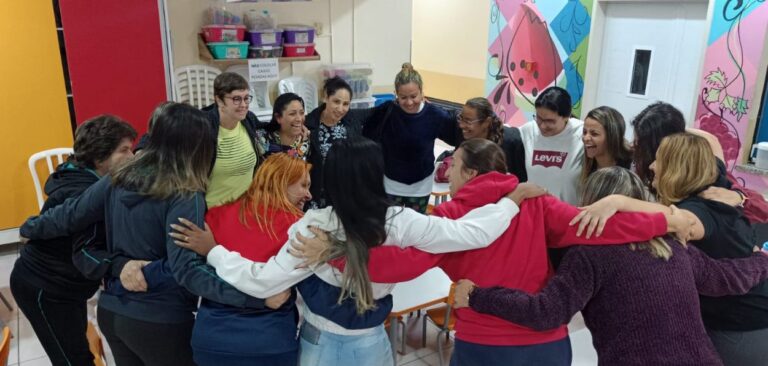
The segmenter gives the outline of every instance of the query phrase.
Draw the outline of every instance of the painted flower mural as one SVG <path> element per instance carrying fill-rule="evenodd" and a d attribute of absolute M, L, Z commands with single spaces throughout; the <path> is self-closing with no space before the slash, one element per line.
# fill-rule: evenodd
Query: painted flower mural
<path fill-rule="evenodd" d="M 762 191 L 768 188 L 766 179 L 734 170 L 735 164 L 741 163 L 744 144 L 751 145 L 751 141 L 746 141 L 750 131 L 747 117 L 752 109 L 756 107 L 753 100 L 758 80 L 759 68 L 768 29 L 768 4 L 763 0 L 716 0 L 713 5 L 714 9 L 706 53 L 696 114 L 696 126 L 717 136 L 724 150 L 727 168 L 747 187 Z"/>

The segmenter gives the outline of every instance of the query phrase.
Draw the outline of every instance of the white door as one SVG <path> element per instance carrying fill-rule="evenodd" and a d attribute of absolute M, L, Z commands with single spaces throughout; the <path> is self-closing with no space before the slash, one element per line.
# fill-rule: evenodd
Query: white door
<path fill-rule="evenodd" d="M 698 94 L 701 61 L 704 56 L 707 32 L 707 2 L 650 2 L 606 3 L 604 35 L 598 75 L 598 88 L 595 106 L 608 105 L 620 111 L 627 122 L 627 139 L 632 142 L 633 136 L 630 123 L 634 116 L 649 104 L 658 101 L 668 102 L 682 111 L 689 126 L 692 126 L 695 101 Z"/>

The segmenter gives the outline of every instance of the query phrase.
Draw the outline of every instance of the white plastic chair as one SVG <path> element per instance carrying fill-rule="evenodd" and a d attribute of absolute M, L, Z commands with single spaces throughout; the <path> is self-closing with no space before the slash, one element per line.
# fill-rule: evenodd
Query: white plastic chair
<path fill-rule="evenodd" d="M 193 65 L 181 67 L 174 70 L 173 82 L 175 94 L 175 101 L 180 102 L 186 102 L 198 108 L 202 108 L 213 103 L 214 101 L 213 84 L 216 77 L 221 74 L 221 70 L 214 67 L 203 65 Z"/>
<path fill-rule="evenodd" d="M 249 82 L 249 93 L 254 97 L 249 106 L 249 110 L 258 116 L 261 121 L 263 116 L 271 116 L 272 112 L 272 107 L 269 96 L 268 82 L 264 81 L 260 82 Z M 248 65 L 233 65 L 226 69 L 227 72 L 233 72 L 242 76 L 247 80 L 249 80 L 248 69 Z"/>
<path fill-rule="evenodd" d="M 44 202 L 42 189 L 40 179 L 37 172 L 36 165 L 39 160 L 45 159 L 46 161 L 49 174 L 52 174 L 55 170 L 55 168 L 66 160 L 66 156 L 72 155 L 74 152 L 72 148 L 55 148 L 53 149 L 47 150 L 33 154 L 29 159 L 28 164 L 35 188 L 39 209 L 42 209 Z M 55 156 L 58 161 L 54 166 L 53 159 Z"/>
<path fill-rule="evenodd" d="M 290 78 L 283 79 L 278 82 L 278 90 L 281 95 L 288 92 L 292 92 L 300 96 L 304 100 L 305 106 L 305 114 L 309 113 L 318 107 L 318 89 L 316 83 L 307 79 L 299 77 L 288 77 Z"/>

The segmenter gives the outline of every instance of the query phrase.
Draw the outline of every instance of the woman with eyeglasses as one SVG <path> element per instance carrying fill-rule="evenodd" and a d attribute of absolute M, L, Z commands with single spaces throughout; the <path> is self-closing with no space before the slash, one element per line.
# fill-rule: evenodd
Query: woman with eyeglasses
<path fill-rule="evenodd" d="M 411 208 L 425 214 L 433 184 L 434 162 L 434 141 L 438 138 L 454 146 L 458 143 L 458 131 L 454 117 L 436 105 L 425 102 L 422 78 L 410 63 L 404 63 L 400 72 L 396 75 L 395 82 L 396 102 L 388 102 L 376 107 L 370 118 L 366 119 L 363 135 L 379 143 L 382 147 L 385 165 L 385 175 L 384 179 L 385 189 L 390 199 L 399 205 Z"/>
<path fill-rule="evenodd" d="M 486 98 L 476 97 L 466 101 L 461 112 L 457 117 L 458 126 L 464 140 L 479 138 L 489 140 L 499 145 L 505 153 L 507 172 L 515 175 L 521 183 L 528 181 L 525 165 L 525 151 L 520 132 L 518 128 L 506 126 L 495 113 L 491 104 Z"/>
<path fill-rule="evenodd" d="M 305 133 L 305 118 L 304 101 L 299 95 L 292 93 L 285 93 L 276 98 L 273 108 L 273 115 L 271 121 L 266 125 L 264 129 L 257 132 L 256 140 L 260 154 L 265 157 L 275 153 L 285 153 L 293 157 L 300 158 L 306 160 L 309 149 L 310 142 L 308 137 Z"/>
<path fill-rule="evenodd" d="M 544 90 L 537 98 L 535 102 L 535 118 L 519 128 L 525 148 L 525 166 L 529 181 L 543 187 L 562 200 L 574 205 L 578 203 L 580 195 L 579 186 L 584 150 L 582 139 L 583 121 L 571 117 L 572 107 L 571 97 L 565 89 L 558 87 L 551 87 Z"/>
<path fill-rule="evenodd" d="M 235 200 L 247 190 L 262 157 L 256 144 L 257 131 L 264 129 L 267 124 L 261 122 L 248 108 L 253 97 L 249 93 L 249 85 L 246 79 L 238 74 L 230 72 L 224 72 L 214 79 L 214 104 L 202 109 L 207 115 L 209 124 L 215 138 L 216 145 L 209 175 L 209 183 L 205 198 L 208 207 L 215 207 Z"/>

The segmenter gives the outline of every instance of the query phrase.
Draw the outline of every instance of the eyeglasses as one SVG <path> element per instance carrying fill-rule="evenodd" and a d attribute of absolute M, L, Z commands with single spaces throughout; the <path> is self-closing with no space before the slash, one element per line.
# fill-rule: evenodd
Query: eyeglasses
<path fill-rule="evenodd" d="M 460 113 L 456 118 L 459 123 L 470 124 L 472 124 L 481 121 L 482 119 L 469 120 L 462 115 Z"/>
<path fill-rule="evenodd" d="M 253 96 L 247 95 L 249 96 L 242 97 L 238 96 L 232 97 L 224 97 L 232 100 L 234 105 L 240 105 L 244 102 L 249 105 L 252 100 L 253 100 Z"/>

